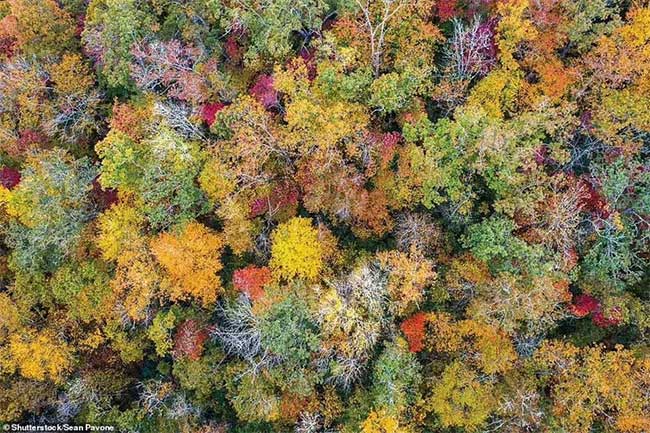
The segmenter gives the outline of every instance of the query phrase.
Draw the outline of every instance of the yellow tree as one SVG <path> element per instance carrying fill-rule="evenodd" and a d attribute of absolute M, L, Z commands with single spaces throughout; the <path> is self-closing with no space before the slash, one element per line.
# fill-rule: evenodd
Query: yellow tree
<path fill-rule="evenodd" d="M 0 293 L 0 343 L 4 343 L 9 337 L 13 333 L 20 328 L 21 321 L 25 319 L 25 314 L 21 312 L 19 308 L 7 293 Z"/>
<path fill-rule="evenodd" d="M 272 257 L 270 263 L 271 268 L 276 272 L 279 277 L 290 279 L 296 277 L 303 277 L 309 279 L 315 279 L 320 273 L 323 266 L 323 248 L 319 239 L 318 230 L 313 227 L 310 218 L 295 217 L 285 223 L 279 225 L 272 235 Z"/>
<path fill-rule="evenodd" d="M 462 356 L 472 354 L 466 360 L 467 364 L 488 375 L 503 374 L 512 368 L 517 358 L 513 345 L 506 333 L 498 327 L 492 326 L 473 320 L 463 320 L 455 323 L 449 313 L 432 313 L 427 316 L 428 344 L 434 352 Z"/>
<path fill-rule="evenodd" d="M 370 58 L 370 63 L 374 76 L 378 77 L 385 67 L 386 60 L 391 60 L 392 51 L 406 51 L 418 60 L 422 60 L 418 48 L 428 47 L 438 40 L 439 34 L 438 30 L 430 24 L 430 19 L 427 15 L 433 10 L 433 2 L 426 0 L 354 0 L 357 12 L 356 17 L 343 17 L 343 22 L 352 39 L 356 42 L 366 39 L 364 42 L 368 44 L 367 50 Z M 396 50 L 394 46 L 398 46 L 402 50 Z"/>
<path fill-rule="evenodd" d="M 62 381 L 66 372 L 72 367 L 72 348 L 62 341 L 50 330 L 38 331 L 30 329 L 23 332 L 16 332 L 10 336 L 8 346 L 0 354 L 0 369 L 9 372 L 17 371 L 25 378 L 41 381 L 50 380 L 58 383 Z"/>
<path fill-rule="evenodd" d="M 364 421 L 361 426 L 361 433 L 405 433 L 407 430 L 399 425 L 399 421 L 384 410 L 372 411 Z"/>
<path fill-rule="evenodd" d="M 111 283 L 115 303 L 123 308 L 130 319 L 135 320 L 143 320 L 147 317 L 149 305 L 157 294 L 160 284 L 160 278 L 155 261 L 147 247 L 146 239 L 138 239 L 125 249 L 121 251 L 117 259 L 117 265 L 114 278 Z"/>
<path fill-rule="evenodd" d="M 162 232 L 157 239 L 151 240 L 151 248 L 154 255 L 167 274 L 163 281 L 163 286 L 169 293 L 172 300 L 181 300 L 196 299 L 206 306 L 214 303 L 221 288 L 221 281 L 218 273 L 222 268 L 220 257 L 223 247 L 223 241 L 221 236 L 199 223 L 193 222 L 188 224 L 176 233 Z"/>
<path fill-rule="evenodd" d="M 430 396 L 427 400 L 427 409 L 435 413 L 444 427 L 459 427 L 469 431 L 479 430 L 498 406 L 496 379 L 514 368 L 517 357 L 512 343 L 504 332 L 497 328 L 471 320 L 456 321 L 447 313 L 431 313 L 426 317 L 427 333 L 427 344 L 436 354 L 436 358 L 445 362 L 433 361 L 432 368 L 442 370 L 441 376 L 432 384 Z"/>
<path fill-rule="evenodd" d="M 392 301 L 389 308 L 395 312 L 398 316 L 402 316 L 411 307 L 417 306 L 424 298 L 424 289 L 435 280 L 436 274 L 433 269 L 433 263 L 413 249 L 409 254 L 394 250 L 379 253 L 377 257 L 382 268 L 389 272 L 387 290 Z"/>
<path fill-rule="evenodd" d="M 647 432 L 650 427 L 650 406 L 648 402 L 648 391 L 650 383 L 650 360 L 636 357 L 632 351 L 623 349 L 619 344 L 613 351 L 607 351 L 601 346 L 579 348 L 571 344 L 558 341 L 546 341 L 535 355 L 534 362 L 537 366 L 546 385 L 550 385 L 551 395 L 551 412 L 557 424 L 565 431 L 580 433 L 590 432 L 594 423 L 602 423 L 614 431 L 637 433 Z"/>
<path fill-rule="evenodd" d="M 119 258 L 120 254 L 142 236 L 141 231 L 144 224 L 144 217 L 135 207 L 124 201 L 121 201 L 110 208 L 98 217 L 99 234 L 96 242 L 102 252 L 103 257 L 107 260 L 115 260 Z"/>
<path fill-rule="evenodd" d="M 496 400 L 494 396 L 494 386 L 490 383 L 481 382 L 474 371 L 466 367 L 460 362 L 456 361 L 445 369 L 440 379 L 434 386 L 428 402 L 428 407 L 437 414 L 443 427 L 460 427 L 470 432 L 478 430 L 486 421 L 491 412 L 496 409 Z"/>

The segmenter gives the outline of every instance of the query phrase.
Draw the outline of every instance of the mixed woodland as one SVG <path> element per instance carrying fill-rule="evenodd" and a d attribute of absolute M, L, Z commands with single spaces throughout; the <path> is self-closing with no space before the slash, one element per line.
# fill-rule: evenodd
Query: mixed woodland
<path fill-rule="evenodd" d="M 646 0 L 1 0 L 0 5 L 0 422 L 110 425 L 124 433 L 650 433 L 650 3 Z"/>

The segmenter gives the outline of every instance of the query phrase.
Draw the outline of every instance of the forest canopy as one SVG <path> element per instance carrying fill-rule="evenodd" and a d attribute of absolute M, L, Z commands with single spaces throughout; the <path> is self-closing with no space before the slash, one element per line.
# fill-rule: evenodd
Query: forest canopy
<path fill-rule="evenodd" d="M 650 428 L 650 5 L 646 0 L 5 0 L 0 2 L 0 423 L 107 425 L 126 433 L 646 433 Z"/>

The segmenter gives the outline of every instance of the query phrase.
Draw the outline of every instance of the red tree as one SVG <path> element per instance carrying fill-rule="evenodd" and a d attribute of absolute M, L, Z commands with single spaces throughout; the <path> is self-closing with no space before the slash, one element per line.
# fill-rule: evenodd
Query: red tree
<path fill-rule="evenodd" d="M 252 300 L 259 300 L 264 294 L 264 287 L 271 279 L 271 270 L 267 267 L 256 267 L 251 265 L 249 266 L 235 271 L 233 275 L 233 284 L 237 289 L 245 294 Z"/>
<path fill-rule="evenodd" d="M 251 87 L 250 92 L 251 96 L 255 97 L 267 110 L 277 106 L 278 102 L 278 93 L 274 87 L 274 80 L 272 76 L 268 75 L 260 75 L 253 86 Z"/>
<path fill-rule="evenodd" d="M 218 112 L 225 108 L 225 104 L 218 102 L 213 103 L 209 103 L 202 106 L 201 111 L 201 117 L 204 122 L 210 126 L 213 124 L 216 119 L 216 116 Z"/>
<path fill-rule="evenodd" d="M 202 353 L 204 344 L 208 337 L 208 333 L 206 329 L 198 324 L 194 319 L 188 319 L 179 326 L 174 338 L 174 345 L 173 354 L 174 358 L 181 358 L 186 356 L 193 360 L 199 359 Z"/>
<path fill-rule="evenodd" d="M 17 185 L 20 182 L 21 178 L 20 172 L 16 170 L 9 167 L 3 167 L 0 171 L 0 184 L 6 188 L 11 189 Z"/>
<path fill-rule="evenodd" d="M 617 325 L 621 322 L 620 315 L 620 309 L 614 307 L 606 316 L 603 312 L 601 302 L 593 296 L 585 294 L 581 294 L 574 297 L 573 303 L 569 307 L 569 311 L 576 316 L 580 318 L 585 317 L 590 314 L 593 323 L 597 326 L 604 328 Z"/>
<path fill-rule="evenodd" d="M 401 326 L 401 329 L 405 336 L 409 344 L 409 348 L 411 352 L 416 353 L 422 350 L 424 347 L 423 341 L 425 336 L 425 329 L 427 320 L 427 316 L 424 312 L 419 312 L 404 321 Z"/>

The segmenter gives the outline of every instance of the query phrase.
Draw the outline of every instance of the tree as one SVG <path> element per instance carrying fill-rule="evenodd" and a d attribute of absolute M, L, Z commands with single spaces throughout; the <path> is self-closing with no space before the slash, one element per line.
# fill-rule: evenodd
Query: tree
<path fill-rule="evenodd" d="M 154 342 L 156 353 L 160 356 L 164 356 L 169 352 L 173 345 L 171 336 L 171 332 L 175 326 L 176 322 L 176 317 L 172 310 L 165 312 L 159 312 L 154 318 L 147 332 L 150 339 Z"/>
<path fill-rule="evenodd" d="M 537 246 L 528 244 L 512 234 L 516 227 L 515 223 L 507 218 L 501 218 L 496 215 L 476 225 L 469 227 L 467 235 L 464 240 L 465 244 L 479 260 L 490 263 L 494 269 L 505 270 L 513 270 L 512 261 L 520 260 L 528 262 L 527 266 L 532 270 L 539 265 L 533 261 L 538 260 L 544 251 Z"/>
<path fill-rule="evenodd" d="M 388 274 L 387 290 L 391 300 L 390 311 L 399 317 L 423 301 L 425 288 L 435 280 L 436 275 L 434 271 L 432 262 L 420 256 L 416 250 L 412 250 L 409 254 L 393 251 L 379 253 L 377 257 L 380 265 Z"/>
<path fill-rule="evenodd" d="M 407 213 L 398 218 L 395 229 L 397 244 L 399 249 L 403 252 L 408 252 L 414 249 L 423 255 L 428 256 L 432 254 L 440 239 L 441 234 L 440 230 L 430 216 L 424 213 Z"/>
<path fill-rule="evenodd" d="M 3 167 L 0 171 L 0 184 L 5 188 L 9 190 L 13 188 L 20 183 L 21 176 L 19 171 L 15 169 L 8 167 Z"/>
<path fill-rule="evenodd" d="M 534 277 L 518 277 L 510 273 L 504 272 L 480 287 L 477 294 L 470 302 L 467 312 L 470 317 L 500 327 L 509 333 L 514 334 L 518 332 L 530 335 L 540 334 L 551 328 L 562 318 L 566 315 L 565 304 L 570 301 L 569 282 L 561 276 L 545 275 Z"/>
<path fill-rule="evenodd" d="M 403 321 L 400 327 L 409 344 L 409 350 L 414 353 L 420 352 L 424 347 L 423 341 L 425 337 L 425 330 L 428 318 L 426 314 L 427 313 L 419 312 Z"/>
<path fill-rule="evenodd" d="M 369 103 L 373 107 L 385 114 L 390 114 L 403 111 L 413 106 L 417 95 L 423 93 L 423 85 L 426 81 L 426 76 L 422 76 L 421 71 L 413 69 L 407 69 L 400 74 L 393 72 L 384 74 L 374 80 L 370 88 L 371 96 Z"/>
<path fill-rule="evenodd" d="M 431 348 L 434 352 L 451 354 L 462 357 L 468 354 L 472 354 L 469 358 L 464 360 L 464 365 L 472 367 L 486 375 L 502 374 L 512 369 L 517 358 L 512 342 L 507 334 L 497 327 L 488 325 L 474 320 L 464 320 L 455 323 L 447 313 L 438 313 L 428 315 L 425 322 L 427 333 L 426 346 Z"/>
<path fill-rule="evenodd" d="M 176 359 L 187 357 L 192 360 L 196 361 L 201 357 L 205 343 L 208 337 L 208 331 L 204 328 L 194 319 L 189 319 L 180 324 L 174 338 L 174 343 L 173 354 Z"/>
<path fill-rule="evenodd" d="M 362 16 L 361 20 L 370 44 L 370 58 L 375 77 L 379 76 L 382 66 L 386 41 L 386 37 L 391 25 L 401 17 L 401 14 L 405 14 L 415 2 L 407 1 L 395 1 L 383 0 L 379 1 L 369 0 L 365 1 L 355 0 L 356 5 Z"/>
<path fill-rule="evenodd" d="M 552 390 L 552 411 L 560 427 L 578 432 L 587 432 L 599 421 L 620 431 L 640 432 L 648 426 L 649 417 L 647 405 L 643 404 L 644 387 L 647 382 L 647 360 L 637 360 L 630 351 L 618 346 L 612 351 L 606 351 L 600 346 L 579 348 L 567 343 L 548 341 L 542 346 L 536 356 L 536 361 L 542 370 L 555 372 L 549 383 Z"/>
<path fill-rule="evenodd" d="M 4 422 L 12 422 L 27 413 L 32 413 L 40 410 L 55 401 L 56 395 L 56 387 L 50 382 L 42 382 L 21 378 L 1 386 L 0 401 L 0 419 Z"/>
<path fill-rule="evenodd" d="M 97 244 L 106 260 L 117 260 L 122 251 L 126 250 L 129 246 L 141 239 L 144 222 L 143 216 L 139 213 L 137 208 L 125 201 L 121 201 L 108 209 L 100 215 L 97 220 L 99 231 L 97 238 Z"/>
<path fill-rule="evenodd" d="M 463 80 L 471 80 L 478 76 L 482 76 L 488 73 L 496 64 L 496 54 L 497 48 L 495 42 L 494 22 L 481 22 L 476 18 L 467 28 L 460 19 L 453 19 L 454 33 L 447 51 L 446 55 L 448 59 L 450 72 L 456 79 Z"/>
<path fill-rule="evenodd" d="M 115 128 L 100 142 L 96 145 L 96 150 L 101 158 L 101 173 L 99 180 L 102 187 L 115 189 L 124 194 L 132 195 L 139 211 L 146 216 L 148 223 L 156 229 L 167 228 L 176 223 L 185 222 L 206 211 L 207 203 L 201 190 L 196 184 L 195 179 L 202 167 L 203 155 L 198 143 L 187 141 L 163 123 L 142 139 L 134 138 Z"/>
<path fill-rule="evenodd" d="M 323 266 L 323 249 L 320 242 L 318 231 L 313 227 L 310 219 L 306 218 L 296 217 L 278 226 L 272 235 L 272 255 L 270 266 L 278 276 L 287 279 L 291 279 L 295 277 L 303 277 L 309 279 L 315 279 L 319 274 Z"/>
<path fill-rule="evenodd" d="M 318 348 L 320 341 L 318 326 L 313 320 L 310 312 L 305 303 L 294 295 L 290 295 L 285 299 L 273 305 L 260 317 L 260 325 L 261 345 L 272 353 L 284 360 L 298 366 L 304 365 Z"/>
<path fill-rule="evenodd" d="M 82 39 L 89 56 L 93 59 L 101 77 L 104 77 L 108 85 L 114 88 L 129 89 L 132 85 L 130 74 L 130 66 L 132 58 L 131 47 L 133 43 L 151 32 L 151 16 L 146 3 L 141 6 L 134 0 L 93 0 L 88 6 L 86 19 Z"/>
<path fill-rule="evenodd" d="M 404 429 L 400 428 L 399 422 L 394 417 L 387 414 L 383 411 L 374 412 L 374 411 L 370 413 L 361 426 L 362 433 L 401 433 L 405 431 Z"/>
<path fill-rule="evenodd" d="M 68 307 L 68 315 L 73 318 L 77 318 L 86 323 L 93 321 L 101 322 L 107 314 L 107 308 L 111 299 L 110 278 L 109 270 L 105 263 L 95 260 L 91 260 L 84 262 L 64 265 L 55 272 L 50 282 L 53 295 L 57 302 Z"/>
<path fill-rule="evenodd" d="M 136 42 L 131 50 L 133 61 L 130 67 L 131 76 L 137 87 L 144 91 L 149 91 L 165 93 L 170 97 L 196 105 L 202 104 L 210 96 L 208 87 L 210 83 L 199 73 L 195 71 L 198 67 L 199 62 L 203 56 L 201 50 L 184 44 L 178 40 L 162 41 L 144 39 Z"/>
<path fill-rule="evenodd" d="M 64 379 L 65 375 L 73 366 L 73 349 L 66 343 L 57 338 L 55 334 L 50 330 L 37 331 L 33 329 L 25 329 L 11 336 L 0 365 L 4 371 L 18 370 L 23 377 L 40 381 L 51 380 L 58 384 Z"/>
<path fill-rule="evenodd" d="M 76 44 L 74 37 L 75 25 L 73 18 L 53 0 L 38 1 L 34 0 L 9 0 L 8 4 L 10 12 L 3 20 L 8 21 L 20 51 L 27 56 L 34 55 L 41 57 L 56 55 L 74 48 Z"/>
<path fill-rule="evenodd" d="M 48 144 L 48 137 L 42 133 L 41 128 L 48 118 L 55 112 L 49 101 L 45 84 L 46 74 L 44 66 L 38 62 L 31 62 L 24 59 L 18 59 L 4 63 L 0 73 L 0 94 L 5 102 L 4 108 L 0 114 L 0 133 L 4 139 L 1 145 L 2 150 L 12 157 L 22 157 L 39 150 L 43 150 Z"/>
<path fill-rule="evenodd" d="M 233 286 L 248 296 L 251 300 L 255 301 L 264 296 L 264 286 L 271 281 L 272 276 L 269 267 L 257 267 L 250 265 L 244 268 L 236 270 L 233 275 Z"/>
<path fill-rule="evenodd" d="M 362 376 L 371 356 L 376 347 L 387 324 L 388 315 L 386 309 L 387 292 L 386 287 L 386 274 L 371 263 L 363 263 L 348 275 L 338 281 L 320 297 L 318 309 L 323 343 L 323 348 L 330 357 L 330 376 L 328 380 L 348 391 Z"/>
<path fill-rule="evenodd" d="M 278 106 L 279 102 L 279 97 L 278 93 L 273 86 L 274 81 L 273 76 L 267 75 L 260 75 L 250 90 L 250 94 L 256 98 L 267 110 Z"/>
<path fill-rule="evenodd" d="M 234 30 L 240 29 L 248 35 L 248 44 L 244 59 L 251 68 L 258 69 L 267 62 L 281 62 L 289 57 L 294 52 L 294 46 L 301 47 L 306 46 L 312 37 L 318 35 L 324 22 L 328 18 L 328 14 L 342 2 L 336 1 L 330 3 L 311 0 L 301 0 L 297 2 L 292 2 L 285 0 L 274 2 L 268 2 L 256 0 L 242 2 L 228 1 L 224 4 L 229 29 Z"/>
<path fill-rule="evenodd" d="M 63 150 L 52 150 L 30 157 L 21 173 L 21 183 L 11 191 L 7 198 L 7 211 L 12 218 L 8 226 L 8 241 L 13 248 L 12 260 L 22 271 L 41 272 L 52 272 L 63 262 L 64 258 L 72 254 L 84 226 L 93 215 L 93 208 L 89 195 L 95 175 L 95 170 L 86 158 L 75 160 Z"/>
<path fill-rule="evenodd" d="M 54 84 L 55 101 L 54 99 L 55 110 L 43 125 L 44 130 L 51 136 L 56 137 L 64 143 L 70 150 L 75 150 L 79 147 L 86 151 L 86 142 L 93 134 L 102 130 L 103 124 L 97 120 L 101 107 L 101 93 L 94 87 L 95 77 L 92 71 L 79 54 L 65 54 L 60 61 L 49 68 L 50 78 Z M 69 79 L 74 76 L 74 80 Z"/>
<path fill-rule="evenodd" d="M 222 268 L 220 258 L 223 247 L 223 242 L 220 236 L 201 224 L 193 222 L 187 224 L 176 233 L 162 232 L 157 239 L 151 240 L 151 251 L 167 274 L 162 281 L 163 287 L 174 301 L 193 299 L 200 301 L 204 307 L 214 303 L 221 289 L 221 282 L 218 273 Z"/>
<path fill-rule="evenodd" d="M 404 415 L 420 398 L 418 390 L 421 382 L 420 366 L 412 353 L 407 350 L 406 342 L 401 339 L 397 339 L 387 345 L 373 366 L 372 379 L 373 386 L 372 390 L 374 406 L 377 410 L 382 410 L 398 419 L 405 419 Z"/>
<path fill-rule="evenodd" d="M 470 431 L 476 431 L 485 424 L 489 415 L 496 409 L 493 386 L 489 383 L 481 383 L 474 372 L 466 368 L 459 362 L 454 362 L 445 369 L 439 382 L 433 387 L 431 396 L 428 400 L 428 407 L 437 414 L 443 427 L 460 427 Z"/>
<path fill-rule="evenodd" d="M 123 311 L 128 320 L 141 321 L 151 317 L 150 303 L 158 296 L 160 291 L 161 277 L 156 266 L 155 258 L 149 250 L 145 239 L 138 239 L 120 252 L 117 259 L 115 274 L 111 284 L 114 293 L 115 303 L 118 311 Z"/>
<path fill-rule="evenodd" d="M 242 375 L 236 386 L 231 386 L 229 399 L 239 417 L 244 420 L 251 421 L 275 421 L 279 419 L 280 415 L 280 400 L 274 391 L 266 375 L 262 376 Z"/>

